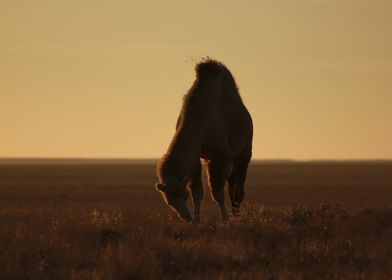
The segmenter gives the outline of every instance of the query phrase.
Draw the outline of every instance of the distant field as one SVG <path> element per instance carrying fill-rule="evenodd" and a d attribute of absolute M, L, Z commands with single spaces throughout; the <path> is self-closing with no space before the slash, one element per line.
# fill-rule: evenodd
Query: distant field
<path fill-rule="evenodd" d="M 251 164 L 246 185 L 246 202 L 240 215 L 222 226 L 218 222 L 218 213 L 207 191 L 202 204 L 202 223 L 198 227 L 180 223 L 164 204 L 154 187 L 156 179 L 153 161 L 14 161 L 0 160 L 0 279 L 221 279 L 392 279 L 392 162 L 319 162 L 307 163 L 281 162 L 273 163 L 259 162 Z"/>

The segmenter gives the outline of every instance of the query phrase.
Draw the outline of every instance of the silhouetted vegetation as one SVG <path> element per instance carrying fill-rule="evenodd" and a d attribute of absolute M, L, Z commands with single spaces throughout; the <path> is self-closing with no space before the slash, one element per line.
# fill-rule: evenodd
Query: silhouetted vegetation
<path fill-rule="evenodd" d="M 155 166 L 150 164 L 138 165 L 131 164 L 65 165 L 0 165 L 0 270 L 2 279 L 258 279 L 392 279 L 392 212 L 390 205 L 392 190 L 392 164 L 330 164 L 259 164 L 250 166 L 246 202 L 239 215 L 221 226 L 215 208 L 210 199 L 205 199 L 202 205 L 203 219 L 199 226 L 181 223 L 161 202 L 159 195 L 153 190 Z"/>

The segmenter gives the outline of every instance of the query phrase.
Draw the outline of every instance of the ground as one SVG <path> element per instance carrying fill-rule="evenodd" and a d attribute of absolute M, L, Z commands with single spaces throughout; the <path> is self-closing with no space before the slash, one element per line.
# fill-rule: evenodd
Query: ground
<path fill-rule="evenodd" d="M 246 201 L 239 216 L 231 218 L 226 224 L 220 225 L 218 212 L 207 191 L 202 204 L 202 223 L 197 226 L 182 223 L 171 213 L 155 190 L 155 164 L 148 162 L 46 162 L 0 162 L 0 274 L 2 279 L 392 279 L 392 163 L 385 162 L 327 163 L 273 163 L 259 162 L 251 165 L 246 186 Z"/>

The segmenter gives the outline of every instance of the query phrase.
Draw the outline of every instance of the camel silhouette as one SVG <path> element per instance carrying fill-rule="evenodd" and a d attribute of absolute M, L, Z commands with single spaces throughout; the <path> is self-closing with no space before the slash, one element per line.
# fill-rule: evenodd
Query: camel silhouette
<path fill-rule="evenodd" d="M 200 223 L 200 206 L 203 195 L 203 188 L 201 174 L 201 159 L 206 160 L 207 166 L 208 182 L 212 197 L 219 207 L 222 223 L 227 220 L 228 216 L 225 206 L 224 186 L 228 180 L 229 192 L 233 214 L 237 213 L 244 198 L 244 184 L 248 166 L 252 153 L 253 124 L 252 119 L 241 98 L 234 79 L 228 68 L 218 61 L 207 58 L 198 63 L 195 68 L 196 74 L 196 79 L 188 92 L 184 97 L 182 108 L 177 121 L 175 134 L 167 151 L 158 164 L 157 171 L 159 182 L 155 185 L 165 202 L 183 221 Z M 193 209 L 193 219 L 191 216 L 186 203 L 189 196 L 188 187 L 192 195 Z"/>

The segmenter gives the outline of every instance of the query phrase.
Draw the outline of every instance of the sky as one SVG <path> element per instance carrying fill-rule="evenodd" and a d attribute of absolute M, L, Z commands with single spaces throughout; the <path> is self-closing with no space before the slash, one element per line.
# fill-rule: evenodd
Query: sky
<path fill-rule="evenodd" d="M 202 57 L 209 56 L 221 61 L 231 70 L 239 86 L 241 95 L 253 118 L 254 126 L 254 142 L 253 157 L 257 159 L 392 159 L 392 1 L 386 0 L 173 0 L 160 1 L 89 0 L 0 0 L 0 157 L 141 158 L 158 158 L 165 152 L 175 131 L 176 118 L 181 107 L 182 97 L 190 87 L 195 78 L 194 63 Z"/>

